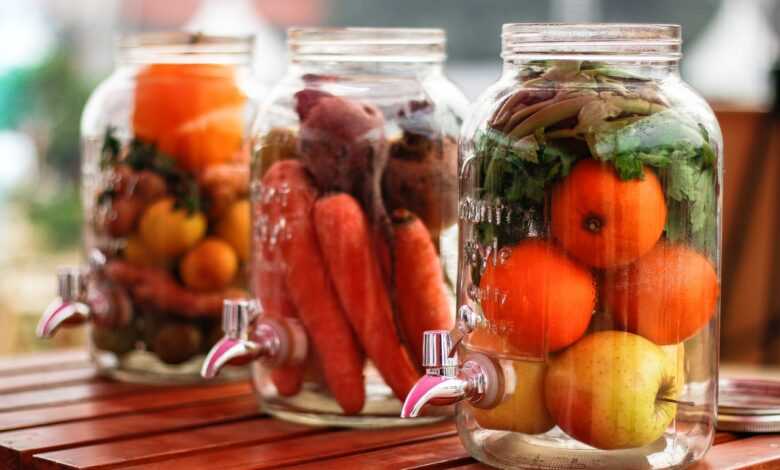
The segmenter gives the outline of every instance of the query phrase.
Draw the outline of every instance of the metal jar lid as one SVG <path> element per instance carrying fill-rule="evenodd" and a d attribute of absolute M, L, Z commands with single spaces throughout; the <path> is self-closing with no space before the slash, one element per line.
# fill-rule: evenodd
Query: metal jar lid
<path fill-rule="evenodd" d="M 768 432 L 780 432 L 780 381 L 759 379 L 732 379 L 722 378 L 719 382 L 718 415 L 718 429 L 722 431 L 763 433 Z"/>

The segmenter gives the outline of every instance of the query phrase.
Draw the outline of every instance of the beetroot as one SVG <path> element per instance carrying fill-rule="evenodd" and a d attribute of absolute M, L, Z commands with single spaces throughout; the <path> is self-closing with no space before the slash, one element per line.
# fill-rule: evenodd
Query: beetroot
<path fill-rule="evenodd" d="M 358 199 L 374 225 L 389 237 L 393 230 L 382 198 L 381 180 L 388 158 L 388 145 L 384 132 L 384 118 L 380 110 L 374 106 L 313 89 L 304 89 L 296 94 L 296 111 L 300 117 L 299 150 L 303 164 L 312 175 L 321 192 L 337 191 L 349 193 Z"/>

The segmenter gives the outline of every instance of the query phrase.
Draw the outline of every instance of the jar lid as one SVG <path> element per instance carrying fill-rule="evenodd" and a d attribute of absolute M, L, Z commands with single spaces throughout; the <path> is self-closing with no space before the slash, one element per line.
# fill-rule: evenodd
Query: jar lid
<path fill-rule="evenodd" d="M 759 379 L 728 379 L 722 378 L 719 382 L 718 415 L 718 429 L 723 431 L 744 432 L 780 432 L 780 381 Z"/>

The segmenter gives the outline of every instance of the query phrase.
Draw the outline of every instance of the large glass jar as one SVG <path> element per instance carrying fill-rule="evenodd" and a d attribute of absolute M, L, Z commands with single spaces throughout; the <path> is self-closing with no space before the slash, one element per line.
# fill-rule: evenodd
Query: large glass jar
<path fill-rule="evenodd" d="M 288 73 L 261 108 L 253 130 L 254 150 L 252 180 L 253 232 L 251 286 L 261 315 L 247 336 L 254 346 L 238 346 L 237 355 L 250 350 L 265 359 L 253 363 L 254 381 L 266 411 L 284 419 L 318 425 L 368 426 L 410 424 L 399 419 L 400 402 L 421 375 L 420 361 L 423 330 L 453 325 L 457 230 L 457 138 L 467 106 L 464 96 L 443 76 L 445 34 L 439 29 L 292 29 L 287 33 L 291 59 Z M 298 325 L 309 355 L 295 364 L 267 357 L 274 352 L 257 352 L 261 330 L 256 323 L 278 318 Z M 228 346 L 219 345 L 212 352 L 226 353 Z"/>
<path fill-rule="evenodd" d="M 712 443 L 716 413 L 722 169 L 721 134 L 710 107 L 679 78 L 680 27 L 670 25 L 591 24 L 508 24 L 503 27 L 504 74 L 482 95 L 464 128 L 460 148 L 460 252 L 458 292 L 460 350 L 461 370 L 450 373 L 435 368 L 409 397 L 407 416 L 425 402 L 442 398 L 443 390 L 463 384 L 458 405 L 457 420 L 460 436 L 469 452 L 479 460 L 503 468 L 653 469 L 682 467 L 701 458 Z"/>
<path fill-rule="evenodd" d="M 254 111 L 249 72 L 252 42 L 250 37 L 232 38 L 183 33 L 130 35 L 119 42 L 117 68 L 92 94 L 82 116 L 82 197 L 85 216 L 84 245 L 90 266 L 60 272 L 60 295 L 44 316 L 38 329 L 41 336 L 51 335 L 58 326 L 89 321 L 93 357 L 102 373 L 124 380 L 175 383 L 199 381 L 202 361 L 210 347 L 221 337 L 220 315 L 224 298 L 245 298 L 250 229 L 248 131 Z"/>

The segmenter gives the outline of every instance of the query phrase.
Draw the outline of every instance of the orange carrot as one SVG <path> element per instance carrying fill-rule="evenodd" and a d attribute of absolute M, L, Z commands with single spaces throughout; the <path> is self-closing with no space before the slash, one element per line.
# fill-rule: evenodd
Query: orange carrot
<path fill-rule="evenodd" d="M 287 160 L 273 164 L 263 178 L 260 199 L 262 216 L 259 220 L 259 238 L 267 238 L 269 246 L 278 246 L 285 265 L 285 277 L 287 290 L 298 314 L 309 335 L 323 367 L 326 383 L 346 415 L 359 413 L 365 402 L 365 397 L 362 354 L 329 279 L 310 213 L 318 193 L 299 161 Z"/>
<path fill-rule="evenodd" d="M 190 317 L 217 316 L 221 315 L 223 300 L 228 299 L 238 299 L 247 297 L 246 292 L 241 289 L 229 288 L 214 292 L 194 292 L 182 286 L 167 270 L 155 267 L 139 266 L 123 260 L 112 260 L 106 266 L 106 273 L 111 280 L 127 288 L 131 293 L 135 301 L 153 306 L 156 310 L 177 312 L 178 314 Z"/>
<path fill-rule="evenodd" d="M 454 319 L 453 311 L 446 294 L 442 268 L 436 250 L 426 226 L 418 217 L 407 211 L 395 211 L 394 216 L 395 227 L 394 234 L 395 282 L 400 321 L 413 355 L 420 364 L 422 359 L 422 344 L 423 332 L 427 330 L 448 330 L 453 327 Z"/>
<path fill-rule="evenodd" d="M 279 318 L 292 318 L 297 317 L 296 311 L 288 292 L 285 282 L 285 272 L 270 259 L 263 257 L 261 253 L 265 250 L 263 246 L 257 247 L 254 274 L 254 291 L 260 301 L 264 314 Z M 304 374 L 304 365 L 293 365 L 291 366 L 282 366 L 271 370 L 270 377 L 280 395 L 285 396 L 292 396 L 298 393 L 302 386 Z"/>
<path fill-rule="evenodd" d="M 321 249 L 342 305 L 366 352 L 388 385 L 399 399 L 403 400 L 419 377 L 418 370 L 397 336 L 392 316 L 392 309 L 377 257 L 373 249 L 371 230 L 366 217 L 357 201 L 344 193 L 318 199 L 314 207 L 314 220 Z"/>

